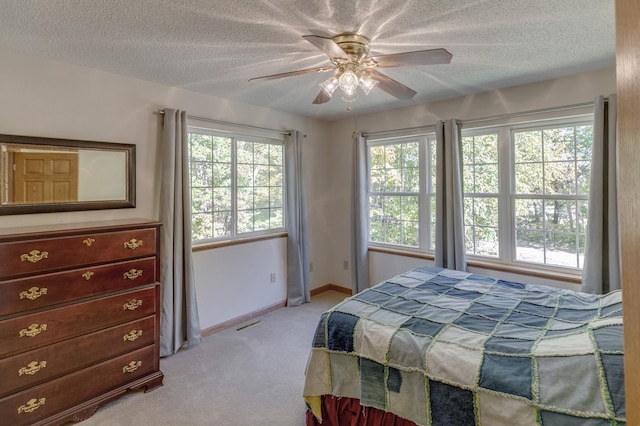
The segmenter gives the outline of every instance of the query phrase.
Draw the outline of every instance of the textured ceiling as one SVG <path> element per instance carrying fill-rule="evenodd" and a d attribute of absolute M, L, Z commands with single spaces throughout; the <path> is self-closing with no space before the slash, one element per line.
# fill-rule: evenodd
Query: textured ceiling
<path fill-rule="evenodd" d="M 0 45 L 16 50 L 229 99 L 331 121 L 351 114 L 388 109 L 553 78 L 569 74 L 614 66 L 615 60 L 614 0 L 309 0 L 0 0 Z M 356 32 L 370 38 L 372 54 L 386 54 L 443 47 L 454 55 L 450 64 L 382 69 L 383 73 L 418 91 L 412 100 L 400 101 L 379 90 L 368 96 L 360 95 L 349 114 L 339 96 L 322 105 L 311 105 L 326 74 L 308 74 L 277 80 L 248 82 L 249 78 L 330 64 L 328 57 L 300 36 L 310 34 L 329 36 L 346 32 Z"/>

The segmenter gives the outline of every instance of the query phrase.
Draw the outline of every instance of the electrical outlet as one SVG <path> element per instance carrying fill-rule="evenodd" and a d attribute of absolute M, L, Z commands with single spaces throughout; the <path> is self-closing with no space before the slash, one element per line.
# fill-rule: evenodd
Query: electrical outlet
<path fill-rule="evenodd" d="M 314 268 L 313 262 L 310 262 L 309 267 L 309 272 L 313 272 L 313 266 Z"/>
<path fill-rule="evenodd" d="M 276 281 L 276 273 L 271 273 L 270 276 L 270 283 L 275 283 Z"/>
<path fill-rule="evenodd" d="M 345 260 L 343 262 L 343 268 L 344 270 L 348 270 L 349 268 L 349 262 Z"/>

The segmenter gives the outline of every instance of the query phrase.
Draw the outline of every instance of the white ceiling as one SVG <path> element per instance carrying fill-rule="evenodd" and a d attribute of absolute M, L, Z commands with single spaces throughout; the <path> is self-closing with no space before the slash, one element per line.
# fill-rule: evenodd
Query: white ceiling
<path fill-rule="evenodd" d="M 388 109 L 554 78 L 565 75 L 613 66 L 615 62 L 614 0 L 224 0 L 0 0 L 0 45 L 16 50 L 229 99 L 331 121 L 352 114 Z M 248 82 L 249 78 L 330 64 L 328 57 L 300 36 L 310 34 L 329 36 L 347 32 L 356 32 L 370 38 L 372 54 L 386 54 L 443 47 L 454 55 L 450 64 L 382 69 L 383 73 L 418 91 L 415 99 L 400 101 L 379 90 L 368 96 L 361 95 L 350 114 L 338 95 L 324 105 L 311 105 L 326 74 L 308 74 L 276 80 Z"/>

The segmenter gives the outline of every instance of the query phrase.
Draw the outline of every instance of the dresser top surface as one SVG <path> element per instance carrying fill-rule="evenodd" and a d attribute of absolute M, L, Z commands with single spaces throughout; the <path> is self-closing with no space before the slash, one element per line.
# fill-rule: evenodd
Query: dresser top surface
<path fill-rule="evenodd" d="M 59 234 L 87 231 L 95 232 L 97 230 L 102 230 L 107 231 L 113 229 L 121 229 L 134 228 L 142 226 L 160 226 L 161 222 L 148 219 L 138 218 L 132 219 L 122 219 L 99 221 L 70 223 L 68 224 L 60 224 L 38 225 L 21 227 L 5 228 L 0 228 L 0 241 L 17 236 L 23 237 L 32 236 L 38 236 L 42 234 L 61 233 Z"/>

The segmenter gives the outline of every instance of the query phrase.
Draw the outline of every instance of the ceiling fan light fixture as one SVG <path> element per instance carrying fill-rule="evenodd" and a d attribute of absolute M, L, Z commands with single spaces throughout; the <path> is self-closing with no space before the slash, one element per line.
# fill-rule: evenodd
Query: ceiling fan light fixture
<path fill-rule="evenodd" d="M 359 79 L 357 75 L 353 71 L 347 70 L 342 73 L 339 79 L 339 85 L 345 96 L 352 96 L 355 94 L 359 84 Z"/>
<path fill-rule="evenodd" d="M 321 89 L 325 92 L 325 93 L 330 99 L 339 86 L 339 80 L 334 76 L 332 76 L 332 77 L 321 83 L 320 84 Z"/>
<path fill-rule="evenodd" d="M 360 76 L 360 85 L 365 93 L 365 95 L 369 95 L 370 92 L 378 85 L 378 81 L 372 78 L 368 74 L 364 73 Z"/>
<path fill-rule="evenodd" d="M 355 91 L 351 94 L 343 93 L 342 98 L 341 96 L 342 101 L 347 102 L 345 103 L 350 103 L 354 102 L 358 99 L 358 95 L 357 91 Z"/>

